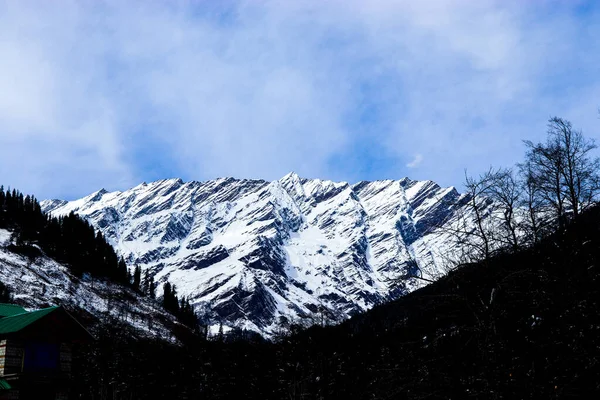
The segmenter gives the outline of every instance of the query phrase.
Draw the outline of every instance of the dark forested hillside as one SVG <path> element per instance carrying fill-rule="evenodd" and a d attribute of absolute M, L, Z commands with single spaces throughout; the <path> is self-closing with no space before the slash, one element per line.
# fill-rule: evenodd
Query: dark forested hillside
<path fill-rule="evenodd" d="M 51 217 L 43 213 L 38 202 L 35 197 L 23 194 L 15 189 L 5 191 L 4 187 L 0 186 L 0 229 L 8 229 L 13 232 L 14 240 L 10 250 L 29 256 L 38 256 L 40 249 L 49 256 L 60 262 L 66 263 L 77 276 L 85 272 L 96 276 L 108 278 L 120 283 L 130 283 L 127 268 L 123 260 L 119 260 L 113 248 L 106 241 L 100 232 L 96 233 L 94 229 L 88 222 L 73 214 L 58 218 Z"/>
<path fill-rule="evenodd" d="M 600 394 L 600 334 L 599 300 L 600 226 L 600 208 L 595 207 L 583 213 L 563 231 L 550 236 L 531 248 L 514 254 L 500 254 L 487 261 L 463 266 L 439 281 L 394 302 L 376 308 L 335 327 L 315 327 L 272 343 L 246 338 L 228 338 L 207 342 L 190 337 L 184 348 L 156 342 L 133 340 L 118 326 L 104 331 L 96 342 L 83 349 L 78 361 L 77 391 L 87 398 L 102 398 L 99 393 L 108 393 L 116 399 L 173 398 L 228 399 L 243 394 L 244 398 L 303 399 L 347 399 L 546 398 L 580 398 Z"/>

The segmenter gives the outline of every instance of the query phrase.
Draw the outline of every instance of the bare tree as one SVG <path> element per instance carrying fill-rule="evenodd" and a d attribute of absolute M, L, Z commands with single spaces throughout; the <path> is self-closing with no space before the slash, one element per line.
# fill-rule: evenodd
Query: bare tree
<path fill-rule="evenodd" d="M 565 191 L 565 195 L 574 216 L 577 216 L 583 208 L 588 207 L 598 191 L 598 180 L 597 171 L 599 166 L 599 162 L 597 158 L 591 159 L 588 154 L 598 147 L 592 139 L 586 139 L 580 130 L 573 130 L 570 122 L 554 116 L 550 121 L 549 126 L 549 133 L 559 144 L 562 150 L 562 154 L 564 158 L 562 174 L 564 181 Z"/>
<path fill-rule="evenodd" d="M 476 178 L 465 174 L 465 185 L 466 191 L 459 205 L 449 219 L 442 221 L 438 228 L 438 233 L 448 238 L 452 243 L 451 249 L 445 256 L 445 262 L 450 265 L 449 269 L 453 269 L 458 265 L 476 261 L 489 260 L 497 251 L 509 248 L 513 251 L 518 250 L 523 244 L 523 235 L 521 231 L 520 224 L 524 217 L 521 205 L 523 190 L 512 169 L 495 169 L 491 167 Z"/>
<path fill-rule="evenodd" d="M 524 211 L 524 216 L 519 225 L 519 231 L 523 234 L 526 244 L 536 244 L 545 234 L 545 228 L 547 225 L 547 218 L 544 217 L 545 213 L 544 202 L 541 195 L 540 189 L 536 183 L 535 177 L 531 163 L 527 162 L 518 165 L 520 178 L 520 184 L 522 188 L 522 196 L 519 207 Z"/>
<path fill-rule="evenodd" d="M 405 263 L 406 265 L 397 276 L 385 279 L 386 282 L 395 286 L 402 285 L 408 280 L 415 279 L 423 281 L 429 283 L 434 283 L 437 277 L 432 277 L 435 279 L 431 279 L 423 276 L 423 268 L 421 268 L 413 255 L 409 253 L 408 255 L 408 259 Z"/>
<path fill-rule="evenodd" d="M 524 246 L 532 245 L 557 228 L 562 231 L 569 216 L 577 217 L 584 209 L 592 205 L 600 193 L 599 159 L 592 157 L 592 153 L 597 147 L 594 141 L 583 136 L 582 132 L 574 129 L 569 121 L 556 117 L 548 120 L 547 140 L 543 143 L 524 142 L 527 148 L 525 162 L 518 164 L 518 174 L 512 169 L 490 169 L 476 177 L 465 174 L 465 194 L 458 199 L 453 212 L 437 224 L 433 240 L 451 242 L 451 246 L 443 246 L 445 253 L 434 258 L 443 261 L 439 266 L 434 260 L 432 270 L 448 272 L 462 264 L 489 260 L 496 252 L 508 250 L 517 251 Z M 410 255 L 407 268 L 398 277 L 391 279 L 391 283 L 401 283 L 409 279 L 417 279 L 429 282 L 438 278 L 430 274 L 424 277 L 423 272 L 428 265 Z"/>
<path fill-rule="evenodd" d="M 530 167 L 531 179 L 532 183 L 536 188 L 544 204 L 550 207 L 554 212 L 555 218 L 559 224 L 559 228 L 563 227 L 565 213 L 564 206 L 564 201 L 562 178 L 563 161 L 560 149 L 556 143 L 539 144 L 534 144 L 530 141 L 524 141 L 528 149 L 526 153 L 526 161 Z"/>
<path fill-rule="evenodd" d="M 441 266 L 436 266 L 436 270 L 442 270 L 447 273 L 461 265 L 482 260 L 488 260 L 497 246 L 498 232 L 497 223 L 492 216 L 496 213 L 496 206 L 490 196 L 492 186 L 496 183 L 498 171 L 492 168 L 475 178 L 470 176 L 465 172 L 465 193 L 458 199 L 453 211 L 447 218 L 438 222 L 435 232 L 435 239 L 450 244 L 449 246 L 444 246 L 444 252 L 436 255 L 438 259 L 442 260 Z"/>
<path fill-rule="evenodd" d="M 478 259 L 488 260 L 497 244 L 493 243 L 498 239 L 497 225 L 493 223 L 494 212 L 498 209 L 492 198 L 493 194 L 501 191 L 495 189 L 499 182 L 502 171 L 491 168 L 476 178 L 468 176 L 465 170 L 465 181 L 466 193 L 469 197 L 468 208 L 472 216 L 472 221 L 475 225 L 475 229 L 471 231 L 471 236 L 474 236 L 481 244 L 481 255 Z M 464 227 L 469 231 L 468 225 Z"/>
<path fill-rule="evenodd" d="M 522 193 L 522 189 L 514 174 L 512 169 L 500 169 L 496 171 L 489 170 L 486 178 L 489 182 L 488 189 L 485 194 L 494 202 L 494 207 L 497 211 L 493 216 L 499 220 L 497 227 L 500 234 L 496 237 L 501 243 L 494 244 L 494 248 L 503 248 L 508 247 L 515 251 L 519 250 L 520 244 L 520 233 L 518 228 L 519 222 L 520 205 Z"/>
<path fill-rule="evenodd" d="M 598 147 L 593 140 L 585 138 L 580 130 L 573 130 L 571 122 L 554 116 L 549 120 L 547 142 L 535 144 L 530 141 L 524 141 L 527 147 L 526 162 L 530 168 L 532 182 L 536 187 L 543 201 L 553 209 L 559 228 L 563 228 L 566 221 L 567 213 L 578 216 L 582 210 L 589 206 L 598 194 L 600 188 L 598 184 L 600 180 L 597 172 L 600 165 L 598 158 L 590 158 L 590 152 Z"/>
<path fill-rule="evenodd" d="M 450 244 L 445 252 L 439 255 L 444 265 L 444 272 L 448 272 L 463 264 L 480 260 L 486 253 L 485 242 L 479 233 L 482 229 L 477 229 L 474 223 L 472 214 L 467 207 L 459 207 L 455 211 L 448 219 L 440 222 L 436 232 L 439 237 Z M 465 196 L 470 204 L 471 199 Z M 482 223 L 482 227 L 485 233 L 485 228 Z"/>

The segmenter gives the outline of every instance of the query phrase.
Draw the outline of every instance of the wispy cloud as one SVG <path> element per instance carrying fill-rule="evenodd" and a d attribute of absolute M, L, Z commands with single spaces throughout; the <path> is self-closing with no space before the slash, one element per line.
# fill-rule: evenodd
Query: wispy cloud
<path fill-rule="evenodd" d="M 407 162 L 406 167 L 411 168 L 415 168 L 420 165 L 423 160 L 423 158 L 422 154 L 416 154 L 412 160 L 408 164 Z"/>
<path fill-rule="evenodd" d="M 322 1 L 138 2 L 78 2 L 65 0 L 61 3 L 33 2 L 4 2 L 0 6 L 0 143 L 4 155 L 0 160 L 0 180 L 46 197 L 77 197 L 102 187 L 115 190 L 147 180 L 177 175 L 187 179 L 204 179 L 221 176 L 276 178 L 292 170 L 306 176 L 351 180 L 401 177 L 409 172 L 447 185 L 460 183 L 465 166 L 475 172 L 492 164 L 510 164 L 521 155 L 520 139 L 543 136 L 547 116 L 561 113 L 587 132 L 595 131 L 600 79 L 595 68 L 600 62 L 598 11 L 576 2 L 549 4 L 545 2 L 441 0 L 423 2 L 374 0 Z M 402 169 L 397 167 L 412 157 L 416 158 Z M 429 161 L 416 167 L 421 162 L 415 153 Z"/>

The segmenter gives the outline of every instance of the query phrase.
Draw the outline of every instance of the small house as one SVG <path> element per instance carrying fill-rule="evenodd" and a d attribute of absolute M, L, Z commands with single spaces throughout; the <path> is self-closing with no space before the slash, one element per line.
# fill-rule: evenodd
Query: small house
<path fill-rule="evenodd" d="M 91 334 L 62 307 L 51 307 L 33 311 L 27 311 L 19 306 L 8 304 L 0 304 L 0 400 L 9 399 L 66 400 L 68 396 L 71 371 L 71 351 L 73 343 L 92 339 Z"/>

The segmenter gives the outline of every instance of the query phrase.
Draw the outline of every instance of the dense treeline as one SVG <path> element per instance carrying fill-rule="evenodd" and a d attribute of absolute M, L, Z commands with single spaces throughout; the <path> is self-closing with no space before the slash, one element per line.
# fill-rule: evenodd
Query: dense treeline
<path fill-rule="evenodd" d="M 36 245 L 52 258 L 69 266 L 74 274 L 80 276 L 85 272 L 97 277 L 104 277 L 123 284 L 129 283 L 129 277 L 127 267 L 124 261 L 118 257 L 111 245 L 107 242 L 100 232 L 95 232 L 94 228 L 86 221 L 73 213 L 66 216 L 56 217 L 49 216 L 42 212 L 40 205 L 35 197 L 23 194 L 16 190 L 5 190 L 0 186 L 0 228 L 9 228 L 14 234 L 15 249 L 31 254 Z"/>
<path fill-rule="evenodd" d="M 140 266 L 135 266 L 133 274 L 130 273 L 124 260 L 118 257 L 115 251 L 100 232 L 95 230 L 85 219 L 81 218 L 73 212 L 65 216 L 53 217 L 42 212 L 40 205 L 35 197 L 23 194 L 17 190 L 6 190 L 0 185 L 0 229 L 7 229 L 13 232 L 11 250 L 25 255 L 34 257 L 40 254 L 39 249 L 51 258 L 68 266 L 73 274 L 80 277 L 84 274 L 90 274 L 91 277 L 108 279 L 113 282 L 127 286 L 141 294 L 155 299 L 156 285 L 152 276 L 147 271 L 143 278 Z M 175 315 L 183 323 L 194 329 L 198 329 L 197 319 L 193 309 L 188 300 L 184 299 L 178 300 L 173 287 L 173 293 L 168 293 L 164 302 L 165 309 Z"/>
<path fill-rule="evenodd" d="M 190 301 L 183 296 L 180 300 L 178 297 L 175 285 L 171 285 L 168 281 L 163 286 L 163 307 L 168 311 L 175 315 L 182 323 L 191 328 L 196 330 L 200 329 L 199 324 L 198 317 L 195 313 L 193 308 L 189 302 Z"/>

